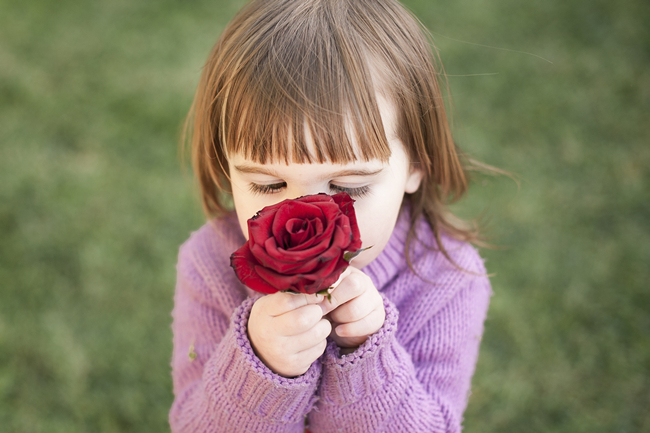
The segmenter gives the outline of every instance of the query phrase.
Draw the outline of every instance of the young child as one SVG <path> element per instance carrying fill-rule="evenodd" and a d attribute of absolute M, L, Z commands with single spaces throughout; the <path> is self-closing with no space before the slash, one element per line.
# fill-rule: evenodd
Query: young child
<path fill-rule="evenodd" d="M 175 400 L 169 416 L 173 432 L 334 432 L 458 432 L 467 402 L 491 290 L 481 258 L 469 242 L 478 240 L 478 233 L 463 226 L 448 211 L 446 203 L 467 191 L 466 176 L 450 134 L 433 53 L 421 25 L 396 0 L 253 0 L 233 19 L 215 45 L 204 68 L 189 118 L 194 169 L 199 179 L 204 207 L 212 220 L 189 238 L 180 250 L 173 317 L 174 350 L 172 363 Z M 285 199 L 320 193 L 334 194 L 344 191 L 353 198 L 364 251 L 350 263 L 327 301 L 322 295 L 258 294 L 241 285 L 230 266 L 230 255 L 248 239 L 246 221 L 262 208 Z"/>

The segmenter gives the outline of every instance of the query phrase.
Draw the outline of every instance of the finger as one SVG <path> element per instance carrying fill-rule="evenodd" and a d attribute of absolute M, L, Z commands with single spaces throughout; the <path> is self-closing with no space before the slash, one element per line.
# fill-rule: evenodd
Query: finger
<path fill-rule="evenodd" d="M 322 319 L 322 311 L 319 305 L 313 304 L 309 304 L 287 312 L 281 315 L 273 317 L 272 321 L 272 326 L 275 326 L 279 334 L 285 336 L 292 336 L 301 334 L 310 330 Z"/>
<path fill-rule="evenodd" d="M 336 282 L 334 282 L 331 286 L 329 291 L 330 293 L 340 284 L 342 280 L 346 277 L 354 270 L 349 265 L 339 277 Z"/>
<path fill-rule="evenodd" d="M 335 289 L 339 286 L 343 279 L 344 279 L 352 272 L 352 268 L 348 266 L 335 282 L 329 287 L 328 292 L 329 296 L 324 298 L 324 299 L 320 304 L 324 315 L 336 308 L 336 306 L 341 305 L 337 302 L 336 298 L 332 298 L 332 294 Z"/>
<path fill-rule="evenodd" d="M 328 337 L 331 331 L 332 327 L 331 323 L 325 319 L 321 319 L 313 328 L 299 335 L 297 335 L 288 340 L 287 344 L 289 345 L 289 352 L 294 353 L 298 353 L 306 351 L 318 345 Z"/>
<path fill-rule="evenodd" d="M 329 313 L 329 317 L 335 322 L 340 323 L 347 323 L 359 320 L 371 313 L 375 309 L 379 307 L 379 301 L 381 301 L 381 297 L 368 290 L 363 293 L 359 296 L 347 302 Z"/>
<path fill-rule="evenodd" d="M 313 346 L 303 351 L 302 351 L 295 355 L 304 362 L 304 371 L 307 371 L 313 362 L 321 356 L 324 352 L 327 346 L 327 340 L 323 339 Z"/>
<path fill-rule="evenodd" d="M 297 309 L 306 305 L 314 304 L 318 304 L 324 299 L 323 295 L 319 295 L 315 294 L 311 295 L 303 294 L 297 294 L 286 292 L 279 292 L 263 297 L 267 313 L 272 316 L 278 316 L 290 311 Z"/>
<path fill-rule="evenodd" d="M 370 287 L 374 287 L 369 277 L 368 277 L 360 271 L 356 270 L 350 272 L 350 274 L 341 280 L 340 284 L 332 291 L 329 299 L 322 302 L 323 312 L 326 314 L 354 298 L 359 296 Z M 354 269 L 350 267 L 349 269 Z"/>
<path fill-rule="evenodd" d="M 334 329 L 337 336 L 346 338 L 370 335 L 378 331 L 383 325 L 385 318 L 385 313 L 384 309 L 374 309 L 371 313 L 359 320 L 352 322 L 339 325 Z"/>

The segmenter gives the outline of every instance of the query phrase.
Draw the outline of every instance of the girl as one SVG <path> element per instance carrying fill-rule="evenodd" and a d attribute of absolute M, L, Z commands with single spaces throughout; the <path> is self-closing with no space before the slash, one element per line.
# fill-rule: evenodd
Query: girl
<path fill-rule="evenodd" d="M 180 250 L 173 317 L 174 350 L 172 363 L 175 399 L 169 417 L 174 432 L 303 432 L 306 426 L 311 432 L 460 432 L 491 290 L 481 258 L 468 241 L 477 241 L 477 232 L 460 225 L 445 207 L 450 199 L 462 196 L 467 187 L 465 172 L 451 137 L 430 45 L 419 23 L 395 0 L 253 0 L 230 22 L 208 57 L 190 114 L 193 165 L 200 182 L 203 204 L 212 221 L 191 236 Z M 263 207 L 290 198 L 323 192 L 333 194 L 343 191 L 353 197 L 363 248 L 368 247 L 342 275 L 329 301 L 318 295 L 257 294 L 240 284 L 229 265 L 229 256 L 248 239 L 246 221 Z"/>

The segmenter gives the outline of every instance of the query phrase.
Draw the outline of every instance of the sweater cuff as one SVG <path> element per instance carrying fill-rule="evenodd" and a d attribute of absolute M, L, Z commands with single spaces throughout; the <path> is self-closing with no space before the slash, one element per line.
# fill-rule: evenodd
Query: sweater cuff
<path fill-rule="evenodd" d="M 395 379 L 395 375 L 403 368 L 403 353 L 397 345 L 395 339 L 395 333 L 397 329 L 398 309 L 382 293 L 386 317 L 382 327 L 353 352 L 347 355 L 340 355 L 340 349 L 333 340 L 329 342 L 323 358 L 323 373 L 319 397 L 327 403 L 339 405 L 350 404 L 376 392 Z"/>
<path fill-rule="evenodd" d="M 216 398 L 230 398 L 247 412 L 273 423 L 286 424 L 301 422 L 316 402 L 315 394 L 322 368 L 318 360 L 313 363 L 307 372 L 295 378 L 285 378 L 273 372 L 255 355 L 247 334 L 247 325 L 254 298 L 248 298 L 233 313 L 230 328 L 224 337 L 219 348 L 222 352 L 211 358 L 212 364 L 207 367 L 205 380 L 208 393 Z M 212 406 L 217 407 L 216 401 Z"/>

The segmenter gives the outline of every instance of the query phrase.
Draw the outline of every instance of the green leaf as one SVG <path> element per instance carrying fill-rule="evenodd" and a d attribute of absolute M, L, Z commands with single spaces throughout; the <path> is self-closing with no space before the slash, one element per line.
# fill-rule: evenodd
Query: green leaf
<path fill-rule="evenodd" d="M 328 301 L 331 302 L 331 293 L 328 291 L 333 287 L 331 286 L 318 292 L 315 294 L 322 295 L 327 298 Z"/>
<path fill-rule="evenodd" d="M 351 251 L 346 251 L 343 256 L 344 260 L 345 260 L 349 262 L 354 258 L 360 254 L 362 252 L 371 248 L 372 248 L 372 246 L 368 246 L 370 247 L 363 248 L 353 252 Z"/>

